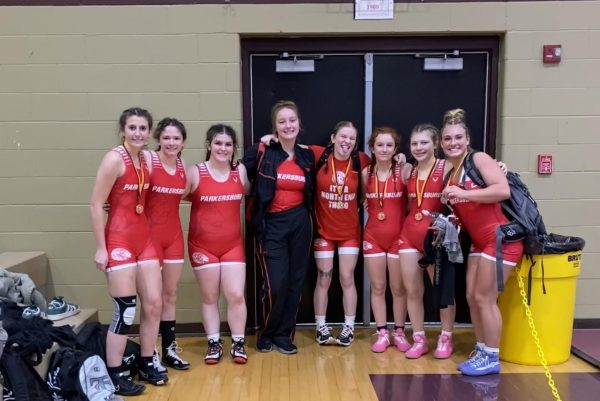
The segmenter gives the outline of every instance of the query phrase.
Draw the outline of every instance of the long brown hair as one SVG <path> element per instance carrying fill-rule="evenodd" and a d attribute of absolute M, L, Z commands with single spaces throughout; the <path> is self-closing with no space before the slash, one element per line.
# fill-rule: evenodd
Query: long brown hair
<path fill-rule="evenodd" d="M 400 152 L 401 137 L 395 129 L 391 127 L 387 126 L 375 127 L 368 141 L 369 148 L 373 151 L 376 139 L 379 135 L 386 134 L 390 134 L 394 141 L 395 147 L 394 152 L 394 156 Z M 372 154 L 370 166 L 368 171 L 369 175 L 368 178 L 371 179 L 374 170 L 376 165 L 376 157 Z M 397 178 L 395 173 L 396 167 L 396 162 L 393 156 L 391 161 L 392 174 L 394 182 L 394 190 L 396 190 L 396 184 Z M 376 176 L 375 179 L 379 179 Z"/>

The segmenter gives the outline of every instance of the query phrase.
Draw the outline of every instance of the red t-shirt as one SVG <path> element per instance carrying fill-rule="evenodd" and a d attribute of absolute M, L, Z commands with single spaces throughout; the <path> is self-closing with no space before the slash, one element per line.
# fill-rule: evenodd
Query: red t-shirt
<path fill-rule="evenodd" d="M 322 166 L 316 176 L 315 207 L 318 232 L 321 238 L 337 241 L 359 238 L 360 226 L 358 212 L 359 207 L 357 193 L 361 178 L 360 173 L 352 170 L 352 158 L 345 160 L 335 159 L 332 151 L 327 160 L 327 165 Z M 315 156 L 315 163 L 319 160 L 325 148 L 320 146 L 310 146 Z M 360 152 L 360 170 L 369 165 L 370 159 L 364 153 Z M 335 165 L 335 174 L 333 168 Z"/>
<path fill-rule="evenodd" d="M 270 213 L 283 211 L 291 209 L 303 203 L 304 197 L 305 176 L 303 171 L 299 165 L 293 160 L 286 160 L 278 166 L 277 171 L 276 189 L 273 200 L 268 210 Z"/>

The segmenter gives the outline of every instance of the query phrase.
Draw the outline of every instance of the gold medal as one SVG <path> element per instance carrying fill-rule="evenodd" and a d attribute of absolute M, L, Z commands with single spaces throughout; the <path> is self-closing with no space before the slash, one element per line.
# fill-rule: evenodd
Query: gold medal
<path fill-rule="evenodd" d="M 416 221 L 421 221 L 423 218 L 423 214 L 420 212 L 416 212 L 414 216 Z"/>
<path fill-rule="evenodd" d="M 377 218 L 380 222 L 381 221 L 385 220 L 386 217 L 384 212 L 382 211 L 377 214 Z"/>
<path fill-rule="evenodd" d="M 139 215 L 142 214 L 144 210 L 144 206 L 141 204 L 137 204 L 135 208 L 135 212 Z"/>

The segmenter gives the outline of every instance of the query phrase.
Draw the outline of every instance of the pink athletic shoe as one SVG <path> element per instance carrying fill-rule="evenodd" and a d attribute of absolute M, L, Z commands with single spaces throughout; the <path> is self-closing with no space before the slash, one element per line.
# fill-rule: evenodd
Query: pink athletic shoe
<path fill-rule="evenodd" d="M 440 334 L 437 345 L 436 349 L 433 354 L 435 358 L 442 359 L 447 359 L 452 355 L 453 351 L 452 341 L 452 337 L 444 334 Z"/>
<path fill-rule="evenodd" d="M 376 341 L 372 344 L 371 349 L 374 352 L 379 353 L 383 352 L 391 345 L 387 329 L 381 329 L 376 332 L 378 337 Z"/>
<path fill-rule="evenodd" d="M 399 351 L 404 352 L 405 352 L 411 348 L 411 344 L 407 341 L 404 331 L 402 328 L 396 328 L 392 333 L 393 341 L 395 346 Z"/>
<path fill-rule="evenodd" d="M 406 358 L 412 359 L 416 359 L 420 357 L 428 352 L 428 344 L 427 340 L 425 336 L 421 334 L 417 334 L 413 336 L 414 343 L 411 348 L 405 352 Z"/>

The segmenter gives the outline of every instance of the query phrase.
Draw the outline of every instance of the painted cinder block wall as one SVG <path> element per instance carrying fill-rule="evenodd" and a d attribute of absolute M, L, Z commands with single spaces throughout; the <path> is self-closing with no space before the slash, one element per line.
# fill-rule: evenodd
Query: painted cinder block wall
<path fill-rule="evenodd" d="M 93 266 L 94 243 L 90 225 L 88 203 L 95 172 L 103 154 L 118 142 L 116 120 L 121 110 L 134 104 L 151 109 L 156 120 L 169 115 L 184 120 L 190 134 L 184 155 L 189 164 L 205 159 L 205 131 L 213 122 L 226 122 L 241 130 L 240 37 L 254 36 L 457 35 L 471 34 L 498 35 L 501 45 L 498 115 L 498 156 L 523 175 L 538 200 L 551 231 L 584 237 L 587 241 L 578 287 L 576 318 L 600 318 L 600 219 L 600 74 L 600 2 L 591 1 L 537 2 L 509 2 L 396 4 L 393 21 L 354 21 L 352 4 L 234 5 L 23 7 L 0 7 L 0 251 L 41 250 L 50 258 L 51 278 L 57 292 L 86 307 L 98 307 L 101 321 L 108 322 L 113 309 L 106 292 L 104 276 Z M 179 322 L 200 322 L 199 293 L 188 265 L 185 270 L 179 292 L 177 318 Z M 562 44 L 563 56 L 560 65 L 544 66 L 541 61 L 542 44 Z M 549 177 L 539 177 L 535 172 L 538 152 L 554 154 L 555 172 Z M 184 206 L 180 213 L 186 227 L 190 207 Z"/>

